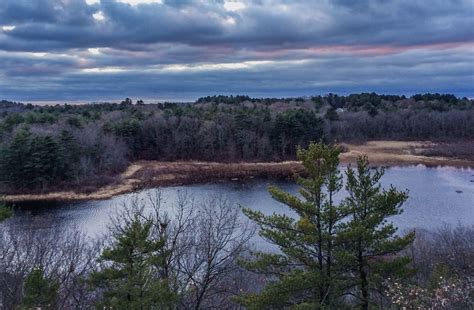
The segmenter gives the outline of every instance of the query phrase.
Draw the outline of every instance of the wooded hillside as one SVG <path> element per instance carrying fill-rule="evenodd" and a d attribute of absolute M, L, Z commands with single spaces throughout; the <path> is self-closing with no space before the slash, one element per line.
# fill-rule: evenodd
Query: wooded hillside
<path fill-rule="evenodd" d="M 433 94 L 415 95 L 411 97 L 364 93 L 342 96 L 333 94 L 308 98 L 251 98 L 247 96 L 216 96 L 200 98 L 195 103 L 170 103 L 144 104 L 142 100 L 134 102 L 128 98 L 120 103 L 107 103 L 83 105 L 70 105 L 40 106 L 4 101 L 0 101 L 0 163 L 1 187 L 3 191 L 47 190 L 51 187 L 98 186 L 111 182 L 116 174 L 124 170 L 129 162 L 142 159 L 151 160 L 207 160 L 228 162 L 241 161 L 276 161 L 295 158 L 296 146 L 307 147 L 310 141 L 347 142 L 383 139 L 404 140 L 456 140 L 474 138 L 474 101 L 449 95 Z"/>

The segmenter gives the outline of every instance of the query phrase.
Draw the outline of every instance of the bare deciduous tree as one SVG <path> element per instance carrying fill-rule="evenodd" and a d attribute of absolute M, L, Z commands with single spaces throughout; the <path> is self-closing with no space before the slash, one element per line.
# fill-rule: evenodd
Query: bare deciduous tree
<path fill-rule="evenodd" d="M 45 223 L 33 222 L 30 227 L 15 227 L 11 226 L 3 227 L 0 236 L 0 305 L 7 309 L 12 309 L 21 302 L 24 281 L 28 274 L 35 268 L 41 268 L 48 276 L 59 283 L 57 306 L 63 309 L 87 307 L 90 303 L 91 297 L 83 281 L 94 267 L 95 258 L 97 254 L 97 246 L 89 240 L 81 233 L 75 230 L 63 231 L 59 229 L 40 230 L 42 225 L 49 225 Z"/>
<path fill-rule="evenodd" d="M 227 307 L 232 304 L 231 297 L 237 295 L 243 282 L 240 277 L 246 272 L 239 267 L 237 260 L 247 253 L 250 240 L 254 234 L 256 228 L 241 215 L 240 208 L 221 196 L 210 196 L 199 202 L 186 193 L 180 192 L 174 205 L 168 207 L 162 194 L 158 189 L 148 192 L 145 196 L 135 195 L 124 202 L 122 211 L 111 221 L 112 231 L 119 233 L 124 224 L 138 214 L 144 219 L 153 223 L 152 235 L 158 239 L 165 238 L 166 242 L 165 251 L 170 252 L 160 277 L 167 279 L 176 292 L 180 297 L 177 307 L 187 309 L 192 308 L 197 309 L 223 307 Z"/>

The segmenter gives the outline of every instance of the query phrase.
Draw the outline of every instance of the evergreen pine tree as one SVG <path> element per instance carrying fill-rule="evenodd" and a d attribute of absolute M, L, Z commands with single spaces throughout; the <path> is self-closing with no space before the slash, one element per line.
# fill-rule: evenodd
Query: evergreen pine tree
<path fill-rule="evenodd" d="M 303 163 L 307 177 L 297 177 L 297 183 L 302 186 L 299 193 L 302 198 L 282 191 L 274 187 L 269 190 L 273 197 L 287 206 L 298 215 L 296 219 L 281 214 L 265 215 L 258 211 L 244 209 L 244 213 L 260 226 L 260 236 L 279 247 L 281 254 L 257 253 L 256 260 L 243 263 L 248 269 L 268 275 L 273 281 L 259 293 L 243 295 L 238 300 L 250 309 L 293 307 L 315 309 L 339 309 L 354 303 L 344 304 L 343 295 L 354 295 L 361 309 L 368 309 L 371 301 L 370 294 L 371 290 L 382 287 L 382 280 L 389 277 L 405 277 L 413 272 L 407 267 L 409 259 L 398 254 L 414 240 L 414 232 L 402 237 L 396 235 L 396 228 L 388 221 L 388 217 L 400 214 L 402 204 L 407 200 L 407 194 L 392 187 L 387 190 L 383 190 L 379 182 L 384 173 L 383 169 L 377 169 L 373 172 L 369 167 L 367 157 L 359 158 L 356 172 L 349 167 L 347 173 L 347 185 L 348 197 L 340 204 L 334 204 L 334 196 L 342 187 L 342 179 L 338 169 L 338 157 L 340 152 L 338 148 L 321 144 L 311 144 L 307 150 L 298 150 L 298 157 Z"/>
<path fill-rule="evenodd" d="M 370 291 L 382 288 L 382 281 L 388 277 L 402 277 L 410 274 L 411 270 L 407 266 L 409 258 L 397 254 L 408 246 L 415 238 L 414 232 L 401 236 L 396 235 L 397 228 L 391 223 L 387 221 L 388 217 L 400 214 L 402 211 L 401 207 L 408 197 L 406 192 L 399 191 L 392 187 L 387 190 L 383 190 L 379 182 L 384 173 L 384 169 L 377 169 L 371 170 L 366 156 L 358 158 L 356 171 L 350 167 L 347 170 L 347 181 L 346 188 L 349 195 L 345 201 L 349 214 L 350 219 L 347 223 L 343 239 L 345 240 L 347 252 L 345 256 L 349 273 L 352 277 L 353 284 L 361 309 L 368 309 L 370 305 Z"/>
<path fill-rule="evenodd" d="M 31 140 L 28 166 L 32 173 L 32 177 L 29 181 L 36 186 L 40 186 L 45 187 L 55 181 L 58 175 L 58 166 L 60 158 L 58 143 L 50 136 L 36 136 Z"/>
<path fill-rule="evenodd" d="M 279 247 L 281 254 L 274 254 L 258 253 L 255 261 L 243 263 L 249 269 L 275 276 L 279 280 L 269 284 L 261 293 L 245 295 L 238 300 L 250 309 L 258 309 L 270 307 L 281 307 L 292 305 L 311 308 L 335 307 L 339 296 L 342 283 L 341 269 L 337 266 L 337 259 L 339 248 L 336 237 L 342 226 L 341 219 L 345 216 L 344 209 L 334 204 L 334 196 L 342 187 L 342 178 L 338 169 L 340 149 L 336 147 L 312 143 L 307 150 L 298 149 L 298 158 L 303 164 L 308 177 L 297 177 L 297 183 L 302 186 L 300 193 L 302 198 L 285 192 L 275 187 L 270 187 L 269 191 L 275 199 L 285 204 L 297 214 L 297 220 L 282 214 L 265 215 L 259 211 L 244 209 L 244 213 L 260 226 L 260 235 L 269 242 Z"/>
<path fill-rule="evenodd" d="M 2 181 L 11 186 L 16 188 L 29 187 L 46 186 L 57 180 L 59 170 L 58 165 L 60 158 L 60 150 L 58 144 L 52 136 L 34 136 L 27 130 L 20 130 L 14 137 L 10 145 L 4 147 L 0 153 L 0 161 L 2 164 L 0 167 Z"/>
<path fill-rule="evenodd" d="M 118 231 L 113 234 L 114 241 L 112 246 L 104 250 L 100 259 L 106 263 L 108 267 L 91 275 L 91 284 L 103 290 L 103 298 L 98 307 L 112 307 L 116 309 L 172 309 L 177 297 L 168 285 L 168 279 L 161 277 L 164 265 L 169 254 L 165 249 L 165 238 L 157 240 L 151 237 L 152 221 L 141 219 L 137 213 L 133 219 Z"/>
<path fill-rule="evenodd" d="M 30 272 L 25 281 L 24 286 L 24 294 L 21 305 L 20 309 L 34 309 L 38 308 L 45 309 L 54 309 L 59 286 L 57 282 L 45 277 L 44 272 L 41 268 L 35 268 Z"/>
<path fill-rule="evenodd" d="M 2 164 L 0 168 L 1 170 L 1 176 L 0 176 L 5 183 L 11 186 L 23 186 L 25 180 L 31 180 L 31 172 L 29 168 L 30 152 L 30 147 L 31 133 L 27 130 L 19 130 L 9 145 L 8 145 L 2 150 L 1 159 Z"/>
<path fill-rule="evenodd" d="M 62 130 L 58 140 L 59 148 L 59 153 L 58 174 L 62 180 L 70 180 L 74 178 L 77 174 L 77 167 L 80 160 L 81 150 L 79 145 L 73 135 L 67 130 Z"/>

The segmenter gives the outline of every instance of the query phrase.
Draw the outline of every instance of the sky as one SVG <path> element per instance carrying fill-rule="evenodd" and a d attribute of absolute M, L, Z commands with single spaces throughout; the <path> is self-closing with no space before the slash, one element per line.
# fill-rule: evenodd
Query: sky
<path fill-rule="evenodd" d="M 207 0 L 0 0 L 0 99 L 29 102 L 40 101 L 88 102 L 117 100 L 129 97 L 136 99 L 186 101 L 213 94 L 241 94 L 256 97 L 283 97 L 370 92 L 407 95 L 429 92 L 452 93 L 458 96 L 474 97 L 474 0 L 257 0 L 251 1 Z"/>

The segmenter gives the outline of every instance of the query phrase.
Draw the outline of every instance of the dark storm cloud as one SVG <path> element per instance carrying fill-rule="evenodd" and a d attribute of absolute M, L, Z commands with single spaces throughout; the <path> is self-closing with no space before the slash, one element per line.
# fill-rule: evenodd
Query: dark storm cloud
<path fill-rule="evenodd" d="M 53 6 L 53 2 L 46 0 L 41 0 L 35 1 L 25 0 L 11 1 L 7 0 L 2 3 L 0 11 L 0 20 L 4 23 L 11 23 L 34 22 L 56 22 L 55 10 Z"/>
<path fill-rule="evenodd" d="M 77 1 L 62 1 L 40 0 L 2 0 L 0 7 L 0 22 L 8 24 L 39 23 L 49 23 L 61 25 L 83 25 L 92 21 L 92 17 L 91 14 L 96 11 L 97 5 L 88 5 L 81 0 Z"/>
<path fill-rule="evenodd" d="M 14 30 L 7 33 L 1 42 L 0 47 L 7 46 L 12 50 L 16 43 L 20 51 L 23 47 L 24 41 L 43 50 L 47 49 L 47 45 L 38 43 L 50 42 L 52 49 L 75 47 L 98 47 L 102 46 L 126 48 L 127 44 L 175 43 L 198 45 L 209 44 L 227 44 L 238 47 L 257 48 L 261 45 L 286 45 L 309 46 L 331 44 L 362 44 L 385 43 L 402 45 L 455 42 L 473 39 L 472 29 L 474 25 L 472 14 L 472 1 L 374 1 L 269 1 L 245 2 L 245 8 L 237 11 L 226 11 L 224 1 L 209 2 L 193 1 L 166 1 L 162 4 L 144 4 L 133 6 L 111 0 L 102 0 L 101 4 L 89 5 L 82 0 L 64 1 L 43 0 L 33 1 L 3 0 L 0 9 L 1 20 L 16 26 Z M 94 20 L 93 14 L 100 11 L 105 16 L 103 21 Z"/>
<path fill-rule="evenodd" d="M 114 97 L 130 94 L 147 97 L 157 97 L 164 92 L 177 97 L 220 92 L 271 95 L 278 92 L 288 94 L 325 92 L 329 90 L 343 92 L 376 90 L 389 92 L 446 91 L 471 95 L 473 82 L 474 10 L 472 0 L 409 0 L 390 1 L 364 0 L 356 1 L 342 0 L 300 1 L 280 0 L 236 1 L 164 0 L 159 3 L 132 4 L 137 0 L 104 0 L 100 2 L 79 0 L 0 0 L 0 96 L 18 99 L 44 99 Z"/>
<path fill-rule="evenodd" d="M 33 75 L 56 75 L 61 74 L 73 67 L 78 67 L 80 66 L 76 60 L 70 57 L 65 56 L 59 57 L 46 57 L 39 55 L 12 55 L 0 52 L 0 56 L 2 60 L 2 64 L 4 68 L 4 73 L 8 76 L 25 76 L 27 77 Z"/>

